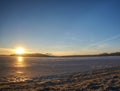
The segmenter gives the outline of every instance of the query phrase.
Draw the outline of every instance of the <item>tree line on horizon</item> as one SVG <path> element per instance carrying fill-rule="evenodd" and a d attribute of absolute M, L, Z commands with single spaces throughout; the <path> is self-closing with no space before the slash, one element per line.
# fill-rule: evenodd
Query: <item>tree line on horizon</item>
<path fill-rule="evenodd" d="M 20 55 L 18 54 L 12 54 L 9 56 L 18 56 L 31 57 L 86 57 L 99 56 L 120 56 L 120 52 L 116 52 L 112 53 L 104 53 L 91 55 L 70 55 L 60 56 L 56 56 L 49 53 L 44 54 L 40 53 L 34 53 L 28 54 L 30 53 Z"/>

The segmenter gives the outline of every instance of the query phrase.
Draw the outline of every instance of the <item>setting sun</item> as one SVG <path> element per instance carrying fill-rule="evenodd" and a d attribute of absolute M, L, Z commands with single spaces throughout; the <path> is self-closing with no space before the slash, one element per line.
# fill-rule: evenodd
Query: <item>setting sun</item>
<path fill-rule="evenodd" d="M 17 54 L 21 55 L 25 53 L 25 52 L 24 48 L 17 48 L 16 50 L 16 54 Z"/>

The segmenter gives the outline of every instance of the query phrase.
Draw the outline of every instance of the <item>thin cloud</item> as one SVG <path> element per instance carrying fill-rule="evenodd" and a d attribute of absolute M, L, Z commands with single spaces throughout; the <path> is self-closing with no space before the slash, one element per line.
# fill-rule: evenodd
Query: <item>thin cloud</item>
<path fill-rule="evenodd" d="M 112 41 L 116 39 L 120 38 L 120 34 L 117 35 L 113 36 L 98 42 L 91 44 L 90 45 L 85 47 L 80 50 L 82 51 L 86 51 L 87 49 L 87 51 L 91 49 L 92 48 L 100 47 L 101 44 L 101 48 L 104 43 L 105 45 L 106 43 L 108 47 L 108 45 L 107 42 Z M 106 45 L 104 46 L 105 48 Z"/>
<path fill-rule="evenodd" d="M 9 48 L 0 48 L 0 50 L 5 51 L 13 51 L 13 49 Z"/>
<path fill-rule="evenodd" d="M 107 42 L 110 41 L 117 39 L 120 37 L 120 33 L 119 35 L 113 36 L 106 39 L 98 42 L 90 45 L 85 48 L 89 48 L 93 47 L 98 46 Z"/>

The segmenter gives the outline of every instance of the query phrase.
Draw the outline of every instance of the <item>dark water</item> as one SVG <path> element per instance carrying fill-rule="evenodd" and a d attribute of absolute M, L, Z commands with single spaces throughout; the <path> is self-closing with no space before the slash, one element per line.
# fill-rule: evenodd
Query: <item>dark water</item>
<path fill-rule="evenodd" d="M 110 56 L 108 57 L 74 57 L 62 58 L 40 57 L 0 57 L 0 82 L 7 82 L 5 81 L 12 82 L 16 82 L 30 80 L 34 78 L 38 78 L 42 76 L 56 75 L 59 74 L 69 73 L 81 71 L 91 70 L 96 69 L 100 69 L 106 67 L 116 66 L 120 66 L 120 56 Z"/>

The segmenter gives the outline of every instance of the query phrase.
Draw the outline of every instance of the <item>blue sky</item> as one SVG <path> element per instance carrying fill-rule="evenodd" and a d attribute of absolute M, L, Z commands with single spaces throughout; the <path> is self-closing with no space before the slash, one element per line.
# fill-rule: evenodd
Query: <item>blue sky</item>
<path fill-rule="evenodd" d="M 111 52 L 120 51 L 120 1 L 118 0 L 0 0 L 0 50 L 1 54 L 7 53 L 11 53 L 9 49 L 13 49 L 17 47 L 17 46 L 21 46 L 27 49 L 27 51 L 32 52 L 52 53 L 56 55 L 78 54 L 90 54 L 106 52 Z"/>

